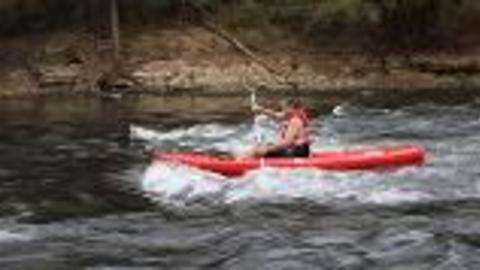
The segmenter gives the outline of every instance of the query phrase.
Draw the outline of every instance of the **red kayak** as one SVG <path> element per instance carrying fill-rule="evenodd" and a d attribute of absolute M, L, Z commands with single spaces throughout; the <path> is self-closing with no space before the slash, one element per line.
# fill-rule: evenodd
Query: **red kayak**
<path fill-rule="evenodd" d="M 309 168 L 329 170 L 361 170 L 404 166 L 413 165 L 421 165 L 425 159 L 425 151 L 420 146 L 407 145 L 402 146 L 386 147 L 375 147 L 357 150 L 316 152 L 307 158 L 254 158 L 236 159 L 231 157 L 211 156 L 213 155 L 194 153 L 166 153 L 156 152 L 153 159 L 157 161 L 171 162 L 185 164 L 204 170 L 215 172 L 227 176 L 240 176 L 248 171 L 257 169 L 264 166 L 286 168 Z"/>

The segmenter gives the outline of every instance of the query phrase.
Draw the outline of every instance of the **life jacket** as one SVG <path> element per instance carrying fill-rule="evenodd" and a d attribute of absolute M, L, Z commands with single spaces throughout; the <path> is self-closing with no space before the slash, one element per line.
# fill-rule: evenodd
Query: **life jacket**
<path fill-rule="evenodd" d="M 285 135 L 288 128 L 289 123 L 293 118 L 298 117 L 302 122 L 304 129 L 305 134 L 303 134 L 304 139 L 306 143 L 310 143 L 310 122 L 311 122 L 309 114 L 305 108 L 289 108 L 287 111 L 285 119 L 282 125 L 281 137 L 284 138 Z"/>

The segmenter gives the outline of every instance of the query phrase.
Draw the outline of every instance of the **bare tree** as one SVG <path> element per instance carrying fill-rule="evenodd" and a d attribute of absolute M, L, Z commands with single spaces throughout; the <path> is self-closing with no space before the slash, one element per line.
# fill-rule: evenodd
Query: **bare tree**
<path fill-rule="evenodd" d="M 120 55 L 121 51 L 120 28 L 119 21 L 119 17 L 118 0 L 110 0 L 110 8 L 111 30 L 111 34 L 113 46 L 113 60 L 115 64 L 116 65 L 120 63 L 121 61 Z"/>

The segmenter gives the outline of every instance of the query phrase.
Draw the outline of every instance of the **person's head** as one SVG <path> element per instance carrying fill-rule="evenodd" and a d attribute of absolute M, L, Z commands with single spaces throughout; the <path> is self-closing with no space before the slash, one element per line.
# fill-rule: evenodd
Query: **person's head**
<path fill-rule="evenodd" d="M 297 99 L 293 98 L 285 98 L 280 101 L 280 106 L 281 110 L 286 111 L 292 109 L 297 109 L 302 107 L 302 105 Z"/>
<path fill-rule="evenodd" d="M 280 101 L 280 103 L 281 111 L 286 112 L 286 116 L 287 118 L 293 114 L 295 114 L 299 112 L 301 112 L 307 117 L 313 117 L 314 113 L 312 109 L 308 106 L 302 103 L 299 99 L 295 98 L 286 98 Z"/>

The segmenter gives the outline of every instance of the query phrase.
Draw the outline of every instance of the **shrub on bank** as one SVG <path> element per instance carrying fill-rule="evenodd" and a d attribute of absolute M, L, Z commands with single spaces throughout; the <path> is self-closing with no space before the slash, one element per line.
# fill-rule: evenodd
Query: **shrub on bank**
<path fill-rule="evenodd" d="M 461 40 L 473 41 L 471 37 L 476 36 L 476 26 L 479 22 L 480 2 L 472 0 L 312 0 L 117 0 L 120 7 L 121 23 L 122 27 L 162 24 L 177 22 L 197 24 L 207 16 L 218 23 L 235 29 L 249 31 L 255 30 L 267 33 L 282 30 L 285 34 L 280 38 L 285 38 L 292 35 L 299 36 L 319 46 L 337 38 L 347 37 L 371 44 L 382 45 L 386 48 L 415 50 L 420 49 L 435 49 L 462 45 Z M 0 3 L 0 35 L 7 36 L 43 32 L 74 27 L 109 31 L 110 1 L 86 0 L 6 0 Z"/>

